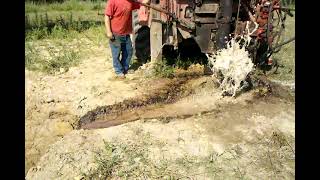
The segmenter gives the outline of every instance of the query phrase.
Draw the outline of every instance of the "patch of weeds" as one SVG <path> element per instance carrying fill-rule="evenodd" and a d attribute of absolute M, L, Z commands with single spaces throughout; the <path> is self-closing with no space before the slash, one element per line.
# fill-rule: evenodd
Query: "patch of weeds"
<path fill-rule="evenodd" d="M 71 32 L 73 31 L 69 31 L 61 26 L 62 25 L 55 25 L 50 34 L 50 37 L 54 39 L 54 38 L 56 39 L 60 39 L 73 38 L 71 37 L 75 34 Z"/>
<path fill-rule="evenodd" d="M 78 65 L 80 57 L 81 57 L 79 52 L 75 50 L 66 48 L 62 45 L 56 49 L 52 47 L 47 47 L 43 49 L 38 48 L 40 47 L 35 47 L 35 46 L 28 43 L 26 43 L 25 50 L 25 65 L 28 70 L 46 72 L 44 73 L 52 74 L 58 71 L 62 68 L 67 72 L 70 67 Z"/>
<path fill-rule="evenodd" d="M 59 68 L 65 68 L 67 72 L 69 68 L 78 64 L 79 57 L 78 53 L 72 50 L 67 50 L 69 51 L 65 51 L 61 52 L 56 56 L 51 59 L 51 60 L 46 62 L 43 69 L 44 69 L 44 71 L 52 74 L 53 73 L 59 70 L 61 69 Z M 52 54 L 51 52 L 50 54 Z"/>
<path fill-rule="evenodd" d="M 82 33 L 82 34 L 96 45 L 99 46 L 104 45 L 102 46 L 107 47 L 107 43 L 106 42 L 107 40 L 105 36 L 105 31 L 103 26 L 92 26 L 92 27 Z"/>
<path fill-rule="evenodd" d="M 40 39 L 44 39 L 44 38 L 48 37 L 49 34 L 47 28 L 36 28 L 31 31 L 27 31 L 25 35 L 26 42 L 27 41 L 31 41 Z"/>
<path fill-rule="evenodd" d="M 106 39 L 101 36 L 104 36 L 103 22 L 95 18 L 90 20 L 90 17 L 88 20 L 87 18 L 83 19 L 79 17 L 77 20 L 73 12 L 57 15 L 50 15 L 50 18 L 47 12 L 41 14 L 35 13 L 35 15 L 25 15 L 25 33 L 27 41 L 33 40 L 48 39 L 69 39 L 74 38 L 84 31 L 88 30 L 89 32 L 93 30 L 94 34 L 92 37 L 96 39 Z"/>
<path fill-rule="evenodd" d="M 294 41 L 282 46 L 280 51 L 272 55 L 273 59 L 277 61 L 279 66 L 276 73 L 271 75 L 271 78 L 274 79 L 284 81 L 291 81 L 295 79 L 295 41 Z M 280 39 L 280 42 L 287 40 L 295 36 L 295 17 L 291 17 L 287 16 L 285 23 L 286 29 L 285 27 L 284 32 Z M 295 12 L 291 12 L 294 14 L 295 16 Z"/>
<path fill-rule="evenodd" d="M 39 64 L 38 66 L 37 60 L 38 62 L 40 57 L 36 54 L 38 54 L 38 50 L 37 52 L 34 48 L 33 49 L 31 45 L 27 44 L 26 43 L 25 50 L 25 65 L 27 69 L 31 70 L 35 70 L 39 69 Z"/>
<path fill-rule="evenodd" d="M 25 12 L 29 13 L 32 12 L 36 12 L 55 11 L 68 11 L 72 10 L 81 11 L 95 10 L 99 7 L 101 3 L 103 3 L 105 2 L 100 0 L 96 1 L 83 1 L 73 0 L 69 0 L 67 1 L 63 1 L 51 3 L 42 3 L 31 1 L 32 2 L 29 1 L 25 2 Z"/>
<path fill-rule="evenodd" d="M 102 7 L 101 4 L 94 4 L 92 8 L 92 10 L 99 10 L 103 9 L 103 5 Z"/>
<path fill-rule="evenodd" d="M 159 61 L 155 64 L 154 69 L 154 75 L 156 76 L 168 78 L 173 78 L 174 76 L 175 70 L 173 66 L 167 65 L 166 60 L 161 60 L 163 61 Z"/>
<path fill-rule="evenodd" d="M 133 133 L 135 134 L 131 139 L 125 142 L 117 140 L 118 141 L 106 142 L 105 140 L 105 146 L 102 153 L 97 154 L 96 158 L 97 168 L 93 170 L 87 174 L 84 173 L 85 179 L 107 179 L 111 178 L 130 179 L 138 179 L 142 178 L 153 179 L 177 179 L 184 176 L 179 170 L 179 167 L 176 166 L 173 161 L 165 159 L 161 159 L 157 162 L 152 161 L 149 156 L 150 153 L 148 148 L 151 144 L 155 144 L 159 143 L 151 138 L 149 133 L 142 132 L 137 128 Z"/>
<path fill-rule="evenodd" d="M 112 174 L 115 168 L 115 167 L 119 165 L 121 161 L 121 158 L 118 152 L 118 151 L 122 149 L 116 147 L 116 145 L 108 143 L 109 142 L 104 142 L 105 146 L 104 147 L 104 152 L 101 154 L 95 157 L 96 161 L 98 165 L 98 169 L 87 177 L 92 178 L 110 177 Z"/>
<path fill-rule="evenodd" d="M 247 144 L 241 144 L 227 148 L 223 153 L 219 154 L 214 152 L 207 156 L 197 156 L 186 154 L 181 157 L 171 157 L 161 153 L 155 161 L 150 158 L 151 154 L 152 145 L 159 147 L 160 142 L 151 138 L 150 134 L 143 132 L 143 129 L 137 127 L 128 141 L 118 140 L 110 142 L 104 142 L 105 146 L 102 153 L 96 155 L 96 161 L 98 165 L 96 169 L 85 175 L 86 179 L 108 179 L 110 178 L 121 179 L 201 179 L 204 177 L 209 179 L 213 178 L 226 179 L 248 179 L 249 176 L 254 178 L 263 177 L 270 179 L 284 179 L 294 176 L 294 150 L 291 150 L 292 138 L 278 132 L 274 132 L 270 137 L 266 137 L 261 140 L 256 140 Z M 166 152 L 161 147 L 160 152 Z"/>
<path fill-rule="evenodd" d="M 35 28 L 29 31 L 26 31 L 26 38 L 25 36 L 26 41 L 31 41 L 43 39 L 70 39 L 75 38 L 77 34 L 80 34 L 76 31 L 71 29 L 69 30 L 65 28 L 64 28 L 60 25 L 56 25 L 51 29 L 50 30 L 46 27 L 41 27 Z"/>
<path fill-rule="evenodd" d="M 85 175 L 87 179 L 104 179 L 114 177 L 126 178 L 133 177 L 137 177 L 142 176 L 143 173 L 147 173 L 148 176 L 148 172 L 145 172 L 148 166 L 148 162 L 147 149 L 143 148 L 146 141 L 147 136 L 144 136 L 140 142 L 137 138 L 135 141 L 125 143 L 117 142 L 108 142 L 104 141 L 105 146 L 102 153 L 96 156 L 96 163 L 98 164 L 98 168 Z"/>
<path fill-rule="evenodd" d="M 193 64 L 193 60 L 192 62 L 189 58 L 184 60 L 183 60 L 179 58 L 179 59 L 176 60 L 176 66 L 180 68 L 182 68 L 186 70 L 189 69 L 187 68 Z"/>

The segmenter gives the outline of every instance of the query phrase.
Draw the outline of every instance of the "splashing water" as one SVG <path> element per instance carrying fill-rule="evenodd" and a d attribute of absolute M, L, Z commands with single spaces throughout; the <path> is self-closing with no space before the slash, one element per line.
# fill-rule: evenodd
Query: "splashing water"
<path fill-rule="evenodd" d="M 209 61 L 212 65 L 213 76 L 219 79 L 219 73 L 223 78 L 220 82 L 220 88 L 222 89 L 222 93 L 232 94 L 232 96 L 235 96 L 236 92 L 243 88 L 241 82 L 245 82 L 248 74 L 254 69 L 254 65 L 249 55 L 248 51 L 244 48 L 249 44 L 250 40 L 249 31 L 246 36 L 241 37 L 245 42 L 243 46 L 238 43 L 241 41 L 237 41 L 233 38 L 229 41 L 226 48 L 218 51 L 215 56 L 211 57 L 207 55 Z"/>

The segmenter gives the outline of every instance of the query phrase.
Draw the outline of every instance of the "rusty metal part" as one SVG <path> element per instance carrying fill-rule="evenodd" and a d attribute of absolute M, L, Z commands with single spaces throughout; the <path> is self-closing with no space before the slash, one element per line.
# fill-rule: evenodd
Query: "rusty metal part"
<path fill-rule="evenodd" d="M 216 18 L 214 17 L 195 17 L 194 22 L 197 24 L 216 24 Z"/>
<path fill-rule="evenodd" d="M 168 11 L 151 5 L 136 1 L 137 0 L 133 0 L 133 1 L 138 3 L 142 5 L 150 8 L 156 11 L 158 11 L 164 13 L 169 16 L 169 17 L 173 19 L 171 20 L 179 23 L 181 24 L 181 25 L 186 27 L 190 29 L 195 29 L 195 23 L 193 22 L 188 22 L 182 19 L 178 19 L 175 14 Z"/>
<path fill-rule="evenodd" d="M 194 14 L 213 14 L 217 13 L 219 6 L 219 4 L 217 3 L 213 3 L 215 4 L 202 4 L 202 5 L 198 7 L 198 6 L 196 7 L 194 12 L 196 13 Z"/>

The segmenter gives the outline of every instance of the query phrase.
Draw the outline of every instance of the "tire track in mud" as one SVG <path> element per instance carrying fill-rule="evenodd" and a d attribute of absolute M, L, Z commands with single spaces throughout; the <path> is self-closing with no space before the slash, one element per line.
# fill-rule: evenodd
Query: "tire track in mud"
<path fill-rule="evenodd" d="M 176 113 L 170 114 L 166 114 L 160 113 L 167 107 L 160 107 L 163 105 L 173 104 L 179 100 L 194 93 L 195 89 L 201 87 L 188 87 L 188 82 L 201 78 L 200 75 L 191 75 L 183 77 L 175 77 L 168 82 L 161 86 L 144 95 L 129 99 L 119 103 L 111 105 L 99 107 L 83 115 L 78 122 L 77 129 L 90 129 L 105 128 L 119 125 L 141 119 L 147 120 L 155 118 L 167 120 L 167 121 L 174 118 L 186 118 L 194 115 L 194 112 L 183 114 Z M 257 101 L 263 101 L 271 103 L 276 102 L 280 99 L 287 101 L 293 102 L 295 97 L 290 94 L 288 89 L 265 78 L 260 77 L 253 80 L 254 84 L 252 90 L 254 90 L 252 102 L 247 103 L 251 104 Z M 209 111 L 201 110 L 197 113 L 205 114 L 223 111 L 222 107 L 228 109 L 227 106 L 222 106 L 221 108 L 215 109 Z"/>

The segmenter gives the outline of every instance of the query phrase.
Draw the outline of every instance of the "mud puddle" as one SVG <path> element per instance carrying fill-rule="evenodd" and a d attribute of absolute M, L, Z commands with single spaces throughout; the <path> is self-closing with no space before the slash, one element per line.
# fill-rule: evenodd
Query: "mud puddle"
<path fill-rule="evenodd" d="M 212 77 L 195 75 L 189 75 L 166 80 L 163 83 L 153 82 L 159 85 L 144 95 L 129 99 L 119 103 L 111 105 L 99 107 L 94 110 L 90 111 L 80 118 L 77 129 L 90 129 L 105 128 L 119 125 L 141 119 L 147 120 L 152 119 L 159 119 L 164 122 L 168 122 L 172 119 L 179 118 L 186 118 L 197 114 L 218 113 L 227 111 L 232 106 L 238 106 L 225 101 L 220 101 L 222 97 L 216 84 L 212 81 Z M 239 107 L 242 108 L 250 108 L 262 101 L 270 103 L 276 103 L 282 101 L 294 102 L 294 97 L 288 88 L 276 83 L 270 81 L 263 77 L 253 77 L 252 80 L 253 86 L 249 92 L 250 94 L 248 99 L 248 97 L 244 99 L 239 98 L 238 102 L 234 103 L 233 104 L 241 104 L 245 103 L 245 107 Z M 201 91 L 202 88 L 205 92 L 209 91 L 216 92 L 214 93 L 196 97 L 204 100 L 198 100 L 198 104 L 194 101 L 190 100 L 192 96 Z M 238 99 L 229 97 L 233 101 Z M 203 102 L 207 100 L 208 102 Z"/>

